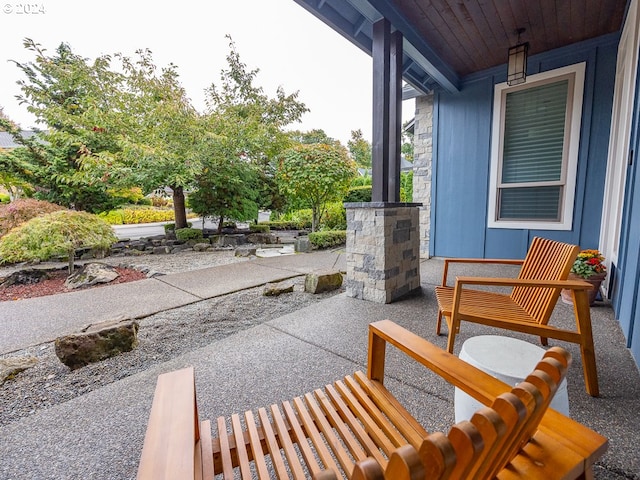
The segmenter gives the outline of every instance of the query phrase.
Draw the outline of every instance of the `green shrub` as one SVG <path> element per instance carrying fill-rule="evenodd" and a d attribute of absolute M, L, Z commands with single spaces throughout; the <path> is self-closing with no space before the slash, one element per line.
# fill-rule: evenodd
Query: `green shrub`
<path fill-rule="evenodd" d="M 112 210 L 108 212 L 103 212 L 98 214 L 99 217 L 111 225 L 120 225 L 124 224 L 124 210 Z"/>
<path fill-rule="evenodd" d="M 28 221 L 40 215 L 57 211 L 64 210 L 64 207 L 45 201 L 33 199 L 21 199 L 10 203 L 0 205 L 0 237 L 8 233 L 11 229 L 23 224 Z"/>
<path fill-rule="evenodd" d="M 176 238 L 182 241 L 187 241 L 193 239 L 203 239 L 203 231 L 199 229 L 187 228 L 183 228 L 175 230 Z"/>
<path fill-rule="evenodd" d="M 99 216 L 112 225 L 125 224 L 155 223 L 159 222 L 174 221 L 174 211 L 171 209 L 164 209 L 144 206 L 142 205 L 130 205 L 125 208 L 110 211 L 99 214 Z M 193 214 L 188 214 L 187 217 L 192 218 L 196 216 Z"/>
<path fill-rule="evenodd" d="M 255 226 L 265 226 L 272 230 L 291 230 L 296 229 L 295 223 L 288 221 L 268 221 L 264 222 L 261 222 Z"/>
<path fill-rule="evenodd" d="M 314 232 L 309 234 L 309 241 L 314 247 L 319 249 L 335 247 L 346 243 L 346 231 L 330 230 L 332 231 L 324 231 Z"/>
<path fill-rule="evenodd" d="M 328 203 L 320 221 L 320 228 L 323 230 L 346 230 L 347 227 L 346 222 L 346 211 L 342 203 L 343 202 L 331 202 L 333 203 Z"/>
<path fill-rule="evenodd" d="M 411 203 L 413 200 L 413 171 L 401 173 L 400 184 L 400 202 L 406 202 Z"/>
<path fill-rule="evenodd" d="M 276 220 L 278 222 L 284 222 L 289 224 L 291 226 L 287 229 L 306 229 L 311 228 L 312 222 L 312 209 L 305 208 L 305 209 L 294 210 L 283 214 L 279 215 Z"/>
<path fill-rule="evenodd" d="M 223 223 L 223 228 L 233 229 L 237 229 L 237 224 L 233 221 L 226 221 L 224 222 Z"/>
<path fill-rule="evenodd" d="M 371 202 L 372 196 L 372 185 L 364 185 L 350 188 L 344 200 L 346 202 Z"/>
<path fill-rule="evenodd" d="M 16 228 L 0 239 L 0 263 L 12 263 L 26 261 L 44 261 L 56 256 L 68 256 L 72 262 L 74 251 L 79 248 L 90 248 L 108 250 L 117 239 L 110 225 L 95 215 L 84 212 L 62 210 L 36 217 Z"/>
<path fill-rule="evenodd" d="M 366 176 L 358 176 L 354 178 L 351 182 L 351 188 L 363 186 L 371 186 L 372 184 L 372 176 L 368 175 Z"/>
<path fill-rule="evenodd" d="M 0 193 L 0 203 L 4 203 L 5 204 L 10 202 L 11 201 L 11 197 L 7 194 Z"/>
<path fill-rule="evenodd" d="M 138 205 L 147 206 L 153 206 L 153 202 L 151 198 L 144 197 L 136 202 Z"/>
<path fill-rule="evenodd" d="M 168 223 L 164 225 L 165 234 L 171 233 L 175 231 L 175 223 Z M 191 222 L 187 222 L 188 229 L 192 227 L 192 223 Z"/>
<path fill-rule="evenodd" d="M 260 233 L 269 233 L 270 231 L 270 226 L 266 224 L 262 223 L 258 224 L 251 224 L 250 223 L 249 228 L 251 232 Z"/>

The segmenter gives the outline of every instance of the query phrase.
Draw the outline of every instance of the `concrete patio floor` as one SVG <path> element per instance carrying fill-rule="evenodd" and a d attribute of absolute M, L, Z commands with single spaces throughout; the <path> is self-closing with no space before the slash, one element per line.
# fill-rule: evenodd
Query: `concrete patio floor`
<path fill-rule="evenodd" d="M 432 259 L 421 263 L 422 292 L 390 305 L 381 305 L 349 298 L 341 294 L 310 307 L 236 334 L 148 370 L 6 426 L 0 429 L 0 478 L 111 479 L 134 479 L 157 375 L 189 365 L 194 365 L 200 415 L 210 419 L 264 406 L 297 396 L 359 370 L 366 371 L 367 331 L 370 322 L 388 318 L 444 348 L 447 336 L 435 336 L 437 307 L 432 288 L 441 281 L 442 261 Z M 579 350 L 575 345 L 552 341 L 569 349 L 575 358 L 567 376 L 571 416 L 610 439 L 609 450 L 596 466 L 595 475 L 599 479 L 640 479 L 640 415 L 640 376 L 610 307 L 595 306 L 591 309 L 601 394 L 597 399 L 585 393 Z M 388 355 L 386 385 L 429 430 L 446 430 L 454 421 L 453 389 L 411 361 L 391 349 Z M 466 338 L 484 334 L 507 335 L 537 343 L 536 338 L 464 323 L 456 344 L 456 354 Z M 552 322 L 567 326 L 573 323 L 572 307 L 558 303 Z M 502 267 L 477 271 L 484 276 L 512 276 L 513 268 Z M 465 275 L 474 274 L 466 267 Z"/>

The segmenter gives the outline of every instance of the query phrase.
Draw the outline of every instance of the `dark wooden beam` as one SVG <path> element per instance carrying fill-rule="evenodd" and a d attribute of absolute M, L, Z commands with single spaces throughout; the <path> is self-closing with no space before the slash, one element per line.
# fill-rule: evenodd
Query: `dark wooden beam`
<path fill-rule="evenodd" d="M 372 143 L 372 202 L 388 202 L 389 182 L 389 155 L 390 87 L 390 46 L 391 42 L 390 23 L 385 18 L 373 23 L 373 40 L 372 45 L 373 67 L 373 125 L 372 132 L 373 136 Z"/>
<path fill-rule="evenodd" d="M 389 114 L 389 172 L 388 176 L 389 180 L 388 195 L 387 201 L 392 202 L 400 202 L 401 143 L 402 144 L 401 132 L 402 116 L 402 83 L 403 37 L 401 32 L 397 31 L 391 34 L 390 47 L 390 94 L 389 99 L 390 103 Z"/>

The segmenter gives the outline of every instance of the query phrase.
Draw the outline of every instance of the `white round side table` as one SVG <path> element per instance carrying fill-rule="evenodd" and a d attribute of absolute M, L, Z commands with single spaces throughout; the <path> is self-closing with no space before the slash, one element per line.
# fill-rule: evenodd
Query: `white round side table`
<path fill-rule="evenodd" d="M 462 346 L 459 358 L 494 377 L 510 385 L 514 386 L 524 380 L 528 374 L 532 372 L 536 364 L 543 357 L 545 350 L 533 344 L 514 338 L 492 335 L 486 335 L 468 338 Z M 469 420 L 475 411 L 482 407 L 483 405 L 461 390 L 456 387 L 455 392 L 455 421 Z M 569 402 L 566 382 L 566 378 L 560 385 L 549 407 L 569 417 Z"/>

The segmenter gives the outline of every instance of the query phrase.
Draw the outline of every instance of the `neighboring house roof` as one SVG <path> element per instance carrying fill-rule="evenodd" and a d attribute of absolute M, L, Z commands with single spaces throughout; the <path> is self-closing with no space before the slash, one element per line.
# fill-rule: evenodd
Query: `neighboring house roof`
<path fill-rule="evenodd" d="M 0 132 L 0 148 L 5 149 L 10 149 L 17 148 L 21 146 L 20 144 L 16 143 L 12 135 L 7 132 Z M 25 138 L 29 138 L 34 136 L 38 132 L 26 130 L 22 130 L 21 135 Z"/>

